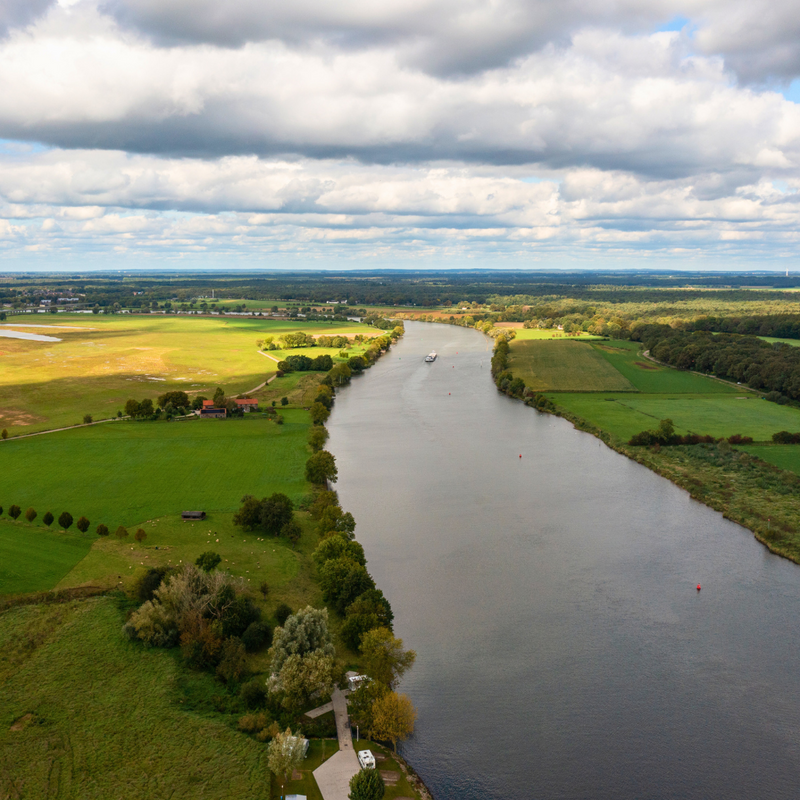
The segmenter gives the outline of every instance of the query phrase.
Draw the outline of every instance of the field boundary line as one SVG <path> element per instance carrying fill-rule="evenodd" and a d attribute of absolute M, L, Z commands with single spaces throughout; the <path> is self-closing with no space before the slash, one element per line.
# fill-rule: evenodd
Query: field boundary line
<path fill-rule="evenodd" d="M 109 418 L 107 419 L 94 421 L 90 423 L 81 423 L 54 429 L 49 429 L 41 431 L 11 436 L 4 440 L 0 438 L 0 442 L 5 441 L 11 441 L 20 439 L 78 428 L 86 427 L 113 422 L 125 421 L 131 418 L 123 415 L 123 417 Z"/>
<path fill-rule="evenodd" d="M 272 360 L 276 362 L 276 363 L 280 363 L 279 359 L 266 353 L 262 351 L 257 351 L 259 354 Z"/>

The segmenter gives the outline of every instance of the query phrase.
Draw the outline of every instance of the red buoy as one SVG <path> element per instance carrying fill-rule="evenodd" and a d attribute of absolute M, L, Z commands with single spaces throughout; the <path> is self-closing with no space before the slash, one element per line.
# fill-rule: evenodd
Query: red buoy
<path fill-rule="evenodd" d="M 522 454 L 521 455 L 520 453 L 519 458 L 522 458 Z"/>
<path fill-rule="evenodd" d="M 701 586 L 699 583 L 697 586 L 697 591 L 700 591 L 701 590 Z"/>

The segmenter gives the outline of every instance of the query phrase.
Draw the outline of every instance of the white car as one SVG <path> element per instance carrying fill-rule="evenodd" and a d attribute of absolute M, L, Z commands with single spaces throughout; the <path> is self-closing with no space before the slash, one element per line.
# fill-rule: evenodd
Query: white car
<path fill-rule="evenodd" d="M 370 750 L 358 751 L 358 759 L 362 769 L 376 769 L 376 762 L 374 756 Z"/>

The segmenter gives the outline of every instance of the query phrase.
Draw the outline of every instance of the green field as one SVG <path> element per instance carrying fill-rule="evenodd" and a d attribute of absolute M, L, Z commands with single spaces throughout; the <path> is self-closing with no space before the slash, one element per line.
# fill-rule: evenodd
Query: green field
<path fill-rule="evenodd" d="M 688 371 L 682 371 L 653 363 L 640 354 L 641 345 L 635 342 L 623 341 L 608 341 L 610 342 L 593 344 L 592 348 L 605 358 L 610 364 L 631 382 L 638 391 L 648 393 L 689 393 L 694 394 L 729 393 L 748 390 L 740 390 L 726 383 Z"/>
<path fill-rule="evenodd" d="M 130 397 L 153 399 L 168 390 L 185 390 L 191 395 L 211 396 L 218 385 L 229 395 L 248 393 L 276 372 L 277 363 L 258 352 L 257 342 L 269 335 L 277 337 L 284 333 L 302 331 L 315 335 L 362 334 L 373 338 L 383 332 L 359 323 L 334 323 L 240 318 L 161 315 L 58 315 L 55 320 L 49 315 L 28 316 L 4 323 L 3 327 L 62 338 L 61 342 L 39 342 L 3 338 L 0 342 L 0 426 L 12 435 L 78 424 L 86 413 L 97 419 L 114 417 Z M 27 327 L 31 325 L 72 326 L 42 329 Z"/>
<path fill-rule="evenodd" d="M 235 731 L 233 718 L 222 715 L 210 716 L 199 704 L 200 697 L 211 706 L 216 695 L 224 699 L 226 692 L 209 674 L 186 672 L 172 652 L 146 649 L 126 641 L 120 632 L 124 617 L 107 598 L 50 606 L 28 606 L 6 611 L 0 618 L 0 798 L 63 798 L 67 800 L 139 800 L 143 798 L 270 798 L 265 745 Z"/>
<path fill-rule="evenodd" d="M 617 437 L 626 441 L 637 432 L 657 427 L 660 419 L 671 418 L 678 434 L 694 433 L 726 438 L 737 433 L 761 441 L 769 440 L 774 432 L 781 430 L 800 430 L 800 410 L 767 402 L 751 395 L 663 395 L 606 393 L 598 395 L 582 393 L 559 393 L 548 396 L 558 405 Z"/>
<path fill-rule="evenodd" d="M 236 510 L 244 493 L 264 496 L 279 490 L 298 500 L 309 490 L 304 478 L 304 466 L 308 456 L 306 440 L 309 423 L 308 413 L 297 408 L 283 411 L 285 424 L 279 426 L 262 415 L 249 414 L 243 418 L 219 420 L 197 419 L 168 422 L 113 422 L 0 443 L 4 468 L 0 477 L 0 503 L 7 508 L 12 504 L 37 509 L 40 518 L 49 509 L 56 517 L 66 509 L 76 518 L 85 514 L 94 525 L 102 521 L 114 530 L 119 525 L 134 525 L 156 517 L 198 507 L 209 512 Z"/>
<path fill-rule="evenodd" d="M 4 519 L 0 524 L 0 594 L 15 594 L 50 590 L 70 572 L 72 568 L 86 556 L 95 538 L 89 534 L 65 533 L 38 528 Z"/>
<path fill-rule="evenodd" d="M 570 341 L 515 340 L 511 346 L 509 368 L 516 377 L 521 377 L 533 391 L 635 391 L 635 387 L 598 352 L 589 344 Z"/>
<path fill-rule="evenodd" d="M 521 328 L 514 328 L 515 332 L 515 341 L 542 340 L 563 340 L 568 341 L 579 340 L 583 341 L 588 340 L 595 340 L 603 338 L 584 332 L 568 334 L 556 329 L 526 329 Z M 497 327 L 505 327 L 502 323 Z"/>
<path fill-rule="evenodd" d="M 743 450 L 759 458 L 780 468 L 794 473 L 800 475 L 800 446 L 796 445 L 754 445 L 750 446 L 737 446 L 737 449 Z"/>

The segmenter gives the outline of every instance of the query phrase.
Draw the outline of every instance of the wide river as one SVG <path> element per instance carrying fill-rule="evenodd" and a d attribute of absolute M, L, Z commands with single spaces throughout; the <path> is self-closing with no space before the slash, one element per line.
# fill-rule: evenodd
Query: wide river
<path fill-rule="evenodd" d="M 614 452 L 561 419 L 539 413 L 499 394 L 489 378 L 490 341 L 474 330 L 412 322 L 404 338 L 376 366 L 339 393 L 329 423 L 331 451 L 337 456 L 341 504 L 355 515 L 373 576 L 394 605 L 396 632 L 419 657 L 402 686 L 420 712 L 416 732 L 402 750 L 439 800 L 657 798 L 799 798 L 800 790 L 800 568 L 767 552 L 747 531 L 700 504 L 666 480 Z M 422 362 L 432 348 L 440 353 L 435 364 Z"/>

